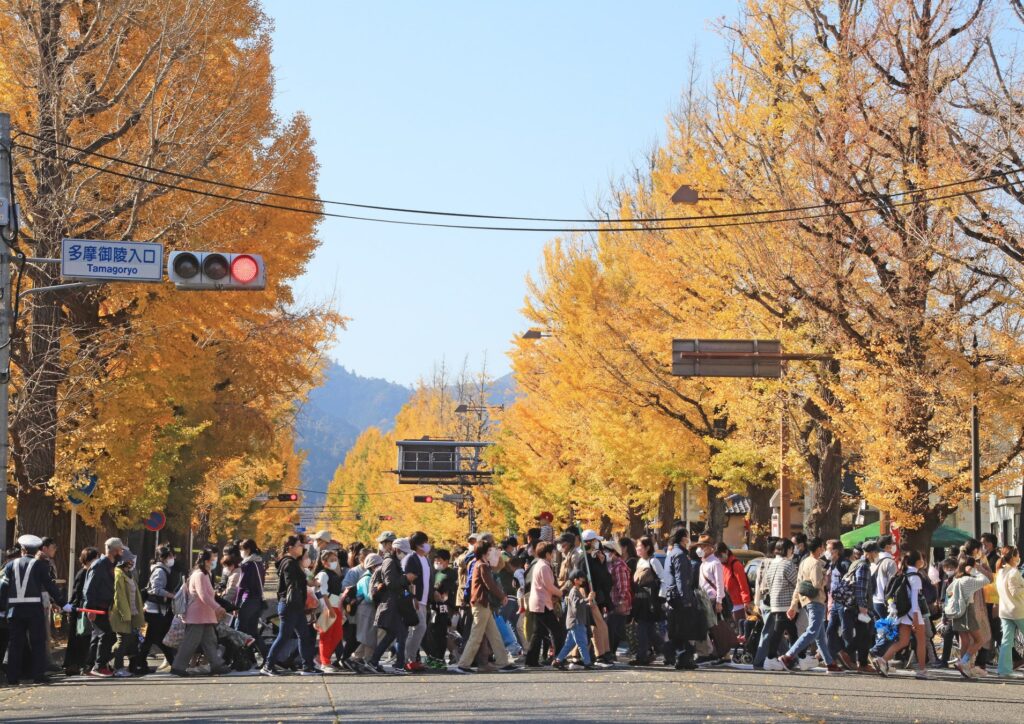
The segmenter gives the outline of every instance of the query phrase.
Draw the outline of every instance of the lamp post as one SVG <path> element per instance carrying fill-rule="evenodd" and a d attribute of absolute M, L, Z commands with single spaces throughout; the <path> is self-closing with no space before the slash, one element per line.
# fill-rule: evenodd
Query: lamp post
<path fill-rule="evenodd" d="M 972 396 L 971 419 L 971 463 L 974 522 L 974 539 L 980 539 L 981 533 L 981 509 L 980 466 L 979 413 L 977 386 L 977 371 L 979 364 L 977 333 L 974 333 L 972 340 L 973 355 L 972 360 Z"/>

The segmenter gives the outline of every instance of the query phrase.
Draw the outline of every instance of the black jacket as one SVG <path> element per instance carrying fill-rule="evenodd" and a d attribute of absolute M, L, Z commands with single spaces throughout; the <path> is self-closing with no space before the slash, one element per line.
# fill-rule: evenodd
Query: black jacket
<path fill-rule="evenodd" d="M 611 594 L 614 583 L 612 576 L 605 563 L 600 560 L 595 553 L 588 553 L 588 558 L 589 570 L 593 588 L 595 595 L 595 601 L 598 606 L 603 609 L 610 609 L 612 606 Z"/>
<path fill-rule="evenodd" d="M 115 564 L 106 556 L 100 556 L 89 568 L 84 587 L 84 608 L 108 611 L 112 605 L 114 594 L 114 576 Z"/>
<path fill-rule="evenodd" d="M 401 617 L 398 611 L 398 601 L 408 588 L 408 581 L 402 569 L 401 561 L 394 553 L 385 558 L 378 574 L 378 579 L 384 586 L 383 596 L 376 610 L 375 624 L 382 629 L 389 629 L 396 621 L 400 621 Z"/>
<path fill-rule="evenodd" d="M 416 579 L 409 584 L 414 600 L 420 602 L 423 600 L 424 586 L 427 586 L 427 599 L 428 603 L 432 599 L 433 585 L 433 581 L 428 561 L 425 567 L 418 557 L 415 553 L 408 556 L 404 569 L 404 573 L 416 575 Z"/>
<path fill-rule="evenodd" d="M 277 597 L 279 602 L 284 602 L 289 610 L 305 610 L 305 605 L 307 594 L 307 580 L 300 561 L 290 556 L 284 556 L 277 562 L 278 582 L 278 593 Z"/>
<path fill-rule="evenodd" d="M 43 612 L 41 595 L 44 591 L 48 593 L 52 602 L 62 606 L 66 600 L 53 578 L 51 566 L 48 560 L 37 560 L 29 556 L 24 556 L 9 561 L 4 568 L 2 584 L 0 582 L 0 597 L 7 614 L 17 611 L 36 611 Z M 18 576 L 22 583 L 23 591 L 17 591 Z M 17 567 L 19 576 L 14 575 Z"/>

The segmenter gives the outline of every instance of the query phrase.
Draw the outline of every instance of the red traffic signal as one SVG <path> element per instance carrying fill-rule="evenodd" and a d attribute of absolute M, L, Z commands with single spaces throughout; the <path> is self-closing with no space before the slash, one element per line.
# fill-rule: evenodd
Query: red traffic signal
<path fill-rule="evenodd" d="M 414 495 L 414 502 L 421 503 L 432 503 L 434 500 L 433 496 L 427 495 Z"/>
<path fill-rule="evenodd" d="M 279 493 L 277 496 L 277 500 L 283 502 L 294 502 L 298 500 L 298 493 Z"/>

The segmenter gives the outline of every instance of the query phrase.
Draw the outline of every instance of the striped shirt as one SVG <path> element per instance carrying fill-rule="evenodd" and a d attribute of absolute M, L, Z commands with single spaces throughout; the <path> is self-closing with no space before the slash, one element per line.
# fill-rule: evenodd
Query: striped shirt
<path fill-rule="evenodd" d="M 768 565 L 769 567 L 765 575 L 765 584 L 769 591 L 771 612 L 786 612 L 790 607 L 796 587 L 798 569 L 791 559 L 775 557 Z"/>

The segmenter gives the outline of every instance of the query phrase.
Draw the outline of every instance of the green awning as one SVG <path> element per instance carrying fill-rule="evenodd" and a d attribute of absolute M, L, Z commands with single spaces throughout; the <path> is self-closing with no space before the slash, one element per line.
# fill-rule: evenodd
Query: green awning
<path fill-rule="evenodd" d="M 960 529 L 943 523 L 933 534 L 931 543 L 933 547 L 943 547 L 960 544 L 970 539 L 971 535 Z M 877 539 L 880 534 L 880 524 L 876 522 L 841 535 L 842 544 L 848 548 L 870 539 Z"/>

